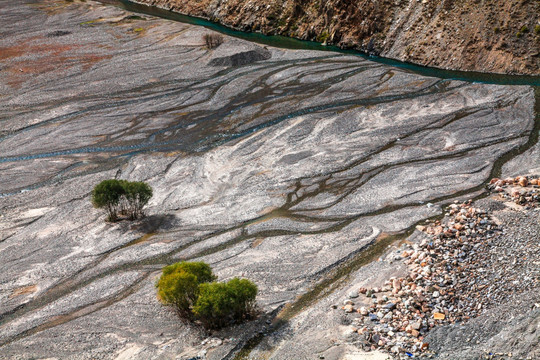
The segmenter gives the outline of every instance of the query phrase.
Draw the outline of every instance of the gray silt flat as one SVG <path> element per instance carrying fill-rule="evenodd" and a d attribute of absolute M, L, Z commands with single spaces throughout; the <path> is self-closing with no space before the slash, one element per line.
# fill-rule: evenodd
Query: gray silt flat
<path fill-rule="evenodd" d="M 0 1 L 6 35 L 0 41 L 2 55 L 0 89 L 0 192 L 11 194 L 0 198 L 0 329 L 1 357 L 20 358 L 55 356 L 62 358 L 174 358 L 199 353 L 204 335 L 197 327 L 182 323 L 155 299 L 154 281 L 162 266 L 180 259 L 203 259 L 213 265 L 221 279 L 244 275 L 260 285 L 260 307 L 267 313 L 308 291 L 333 268 L 355 255 L 381 234 L 399 232 L 421 220 L 440 213 L 439 203 L 480 191 L 498 157 L 526 142 L 533 125 L 534 94 L 530 88 L 474 84 L 424 77 L 354 57 L 331 53 L 268 49 L 226 36 L 224 44 L 210 52 L 202 46 L 203 28 L 156 19 L 129 20 L 125 11 L 95 3 L 34 2 L 18 3 Z M 147 181 L 156 192 L 148 207 L 148 218 L 136 224 L 105 224 L 102 214 L 90 206 L 89 191 L 98 181 L 113 177 Z M 252 51 L 270 51 L 271 58 L 237 67 L 208 65 L 214 59 Z M 212 350 L 218 359 L 251 334 L 254 323 L 229 329 L 217 335 L 230 339 Z M 111 293 L 99 290 L 98 284 L 108 278 Z M 61 30 L 71 33 L 61 36 L 49 35 Z M 324 324 L 320 337 L 332 329 Z"/>

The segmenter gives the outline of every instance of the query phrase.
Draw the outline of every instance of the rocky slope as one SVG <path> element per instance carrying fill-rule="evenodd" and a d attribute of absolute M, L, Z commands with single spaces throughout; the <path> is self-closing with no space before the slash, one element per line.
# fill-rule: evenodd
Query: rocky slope
<path fill-rule="evenodd" d="M 165 0 L 136 0 L 138 2 L 161 7 L 185 14 L 207 18 L 235 28 L 247 31 L 258 31 L 268 34 L 278 34 L 358 49 L 369 53 L 424 65 L 453 69 L 501 73 L 540 74 L 540 2 L 536 0 L 516 0 L 508 1 L 486 0 L 360 0 L 354 1 L 334 0 Z"/>
<path fill-rule="evenodd" d="M 540 319 L 539 289 L 540 285 L 540 244 L 539 240 L 540 192 L 537 176 L 493 179 L 489 188 L 495 192 L 491 196 L 473 203 L 451 204 L 446 210 L 444 218 L 416 226 L 419 232 L 394 253 L 388 256 L 389 260 L 404 261 L 408 266 L 404 276 L 391 278 L 381 287 L 355 289 L 349 293 L 341 308 L 350 322 L 348 337 L 353 338 L 363 350 L 383 349 L 398 356 L 429 356 L 434 350 L 441 359 L 478 359 L 489 353 L 506 357 L 510 353 L 521 359 L 537 359 L 540 353 L 537 323 Z M 511 336 L 517 330 L 520 337 Z"/>
<path fill-rule="evenodd" d="M 425 359 L 466 360 L 487 359 L 497 360 L 520 359 L 530 360 L 539 358 L 540 305 L 539 248 L 540 216 L 538 197 L 540 190 L 536 185 L 527 187 L 507 185 L 485 198 L 472 202 L 450 204 L 443 219 L 427 222 L 400 244 L 392 247 L 381 257 L 353 274 L 349 284 L 335 292 L 290 321 L 287 327 L 266 338 L 252 350 L 250 359 L 311 359 L 384 360 L 418 358 Z M 463 238 L 474 237 L 475 241 L 452 242 L 444 233 L 434 234 L 441 224 L 448 224 L 453 236 L 466 215 L 471 222 L 459 235 Z M 498 230 L 491 233 L 485 229 L 494 220 Z M 459 252 L 458 256 L 449 256 L 448 251 Z M 488 239 L 489 251 L 482 245 Z"/>

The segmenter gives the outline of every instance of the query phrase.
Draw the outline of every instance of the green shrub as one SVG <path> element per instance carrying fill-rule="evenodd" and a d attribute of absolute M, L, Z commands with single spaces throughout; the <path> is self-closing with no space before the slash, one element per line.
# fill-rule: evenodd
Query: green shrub
<path fill-rule="evenodd" d="M 191 313 L 191 308 L 198 298 L 199 292 L 199 284 L 206 283 L 217 279 L 213 274 L 210 266 L 202 262 L 180 262 L 164 267 L 162 275 L 155 286 L 158 288 L 158 295 L 162 302 L 166 304 L 173 305 L 184 317 L 190 317 Z"/>
<path fill-rule="evenodd" d="M 156 285 L 158 289 L 158 296 L 163 303 L 174 306 L 184 318 L 200 320 L 204 326 L 211 328 L 220 328 L 234 321 L 241 321 L 250 317 L 254 314 L 257 291 L 257 286 L 249 280 L 235 278 L 226 283 L 213 282 L 217 279 L 213 274 L 210 266 L 202 262 L 180 262 L 165 267 L 161 276 Z"/>
<path fill-rule="evenodd" d="M 325 29 L 316 37 L 317 42 L 324 43 L 322 44 L 326 43 L 330 35 L 329 34 L 327 30 Z"/>
<path fill-rule="evenodd" d="M 109 221 L 113 221 L 117 220 L 118 216 L 118 207 L 121 200 L 125 193 L 125 190 L 123 186 L 121 181 L 114 179 L 109 180 L 105 180 L 100 183 L 94 187 L 92 194 L 92 202 L 95 208 L 105 208 L 107 212 Z"/>
<path fill-rule="evenodd" d="M 193 308 L 193 313 L 206 327 L 213 328 L 220 328 L 232 321 L 240 321 L 252 315 L 254 310 L 257 287 L 249 280 L 235 278 L 226 283 L 217 283 L 217 282 L 201 284 L 199 291 L 199 296 Z"/>
<path fill-rule="evenodd" d="M 540 25 L 536 25 L 534 30 L 535 34 L 540 34 Z"/>
<path fill-rule="evenodd" d="M 525 24 L 520 30 L 521 33 L 525 33 L 529 32 L 529 30 L 527 26 Z"/>
<path fill-rule="evenodd" d="M 498 27 L 496 27 L 495 26 L 494 31 L 496 34 L 500 33 L 500 28 Z"/>
<path fill-rule="evenodd" d="M 228 285 L 223 283 L 214 282 L 212 283 L 205 283 L 200 285 L 199 296 L 193 308 L 193 313 L 206 327 L 213 328 L 218 328 L 222 327 L 230 321 L 230 314 L 232 314 L 234 305 L 234 299 Z"/>
<path fill-rule="evenodd" d="M 167 266 L 163 270 L 163 275 L 168 275 L 177 272 L 184 271 L 188 273 L 192 274 L 196 276 L 199 284 L 216 280 L 216 277 L 213 273 L 211 267 L 207 264 L 203 262 L 187 262 L 183 261 L 185 262 L 180 262 Z"/>
<path fill-rule="evenodd" d="M 516 35 L 517 38 L 521 38 L 523 35 L 524 34 L 520 32 L 519 31 Z"/>
<path fill-rule="evenodd" d="M 147 184 L 143 182 L 133 182 L 124 181 L 122 184 L 124 188 L 125 192 L 125 197 L 127 201 L 127 214 L 130 219 L 136 219 L 143 216 L 143 208 L 149 201 L 153 194 L 151 187 Z"/>
<path fill-rule="evenodd" d="M 248 317 L 254 313 L 255 307 L 255 300 L 258 290 L 257 286 L 252 282 L 246 279 L 234 278 L 228 282 L 227 285 L 229 289 L 232 293 L 234 297 L 233 316 L 236 320 L 242 320 L 244 317 Z"/>
<path fill-rule="evenodd" d="M 183 271 L 179 271 L 166 275 L 162 275 L 157 284 L 158 290 L 158 295 L 161 301 L 166 304 L 173 305 L 181 314 L 186 316 L 190 314 L 190 310 L 192 305 L 196 300 L 198 296 L 198 292 L 199 284 L 195 275 Z"/>
<path fill-rule="evenodd" d="M 97 208 L 105 208 L 107 212 L 109 221 L 114 221 L 118 220 L 118 215 L 122 214 L 133 220 L 143 216 L 143 207 L 146 205 L 153 194 L 151 187 L 147 184 L 143 182 L 131 182 L 124 180 L 109 179 L 103 181 L 94 187 L 92 195 L 92 203 Z"/>

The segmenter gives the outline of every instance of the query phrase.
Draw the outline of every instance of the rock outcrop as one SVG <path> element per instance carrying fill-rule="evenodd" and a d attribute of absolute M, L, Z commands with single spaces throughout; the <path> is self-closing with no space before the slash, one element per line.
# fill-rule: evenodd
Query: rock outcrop
<path fill-rule="evenodd" d="M 206 18 L 243 31 L 255 31 L 267 34 L 279 34 L 302 39 L 337 45 L 344 48 L 354 48 L 368 53 L 419 64 L 451 69 L 501 73 L 526 74 L 540 74 L 540 2 L 531 0 L 496 1 L 492 0 L 422 0 L 360 0 L 356 1 L 334 0 L 198 0 L 135 0 L 137 2 L 169 9 L 184 14 Z"/>

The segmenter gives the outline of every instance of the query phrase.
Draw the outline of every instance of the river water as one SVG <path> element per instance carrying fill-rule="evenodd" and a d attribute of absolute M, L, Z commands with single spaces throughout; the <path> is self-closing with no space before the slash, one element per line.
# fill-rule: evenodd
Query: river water
<path fill-rule="evenodd" d="M 366 55 L 354 50 L 345 50 L 335 46 L 324 46 L 318 42 L 307 41 L 276 35 L 269 36 L 259 33 L 239 31 L 205 19 L 181 14 L 165 9 L 132 2 L 127 0 L 106 0 L 105 2 L 110 3 L 130 11 L 159 17 L 180 22 L 204 27 L 224 34 L 260 44 L 285 49 L 328 51 L 358 56 L 379 63 L 409 70 L 417 74 L 445 79 L 461 80 L 465 81 L 506 85 L 523 85 L 540 86 L 540 75 L 535 76 L 521 75 L 513 75 L 473 72 L 451 70 L 422 66 L 391 59 Z"/>

